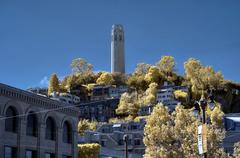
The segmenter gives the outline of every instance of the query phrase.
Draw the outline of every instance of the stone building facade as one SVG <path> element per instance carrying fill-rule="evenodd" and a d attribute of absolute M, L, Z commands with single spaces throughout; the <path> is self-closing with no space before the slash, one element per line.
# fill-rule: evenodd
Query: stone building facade
<path fill-rule="evenodd" d="M 2 84 L 0 84 L 0 158 L 77 158 L 77 126 L 79 115 L 78 109 L 50 99 L 46 97 L 40 96 L 33 93 L 22 90 Z"/>

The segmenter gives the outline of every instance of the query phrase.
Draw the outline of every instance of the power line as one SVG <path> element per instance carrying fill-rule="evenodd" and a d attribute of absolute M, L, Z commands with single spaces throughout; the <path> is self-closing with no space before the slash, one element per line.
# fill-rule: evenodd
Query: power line
<path fill-rule="evenodd" d="M 37 114 L 49 112 L 63 109 L 72 108 L 81 106 L 83 105 L 70 105 L 72 106 L 67 106 L 55 108 L 46 110 L 38 111 L 39 112 L 34 112 L 26 114 L 22 114 L 8 117 L 1 117 L 0 115 L 0 121 L 3 120 L 9 119 L 13 118 L 22 117 L 29 115 Z M 99 102 L 103 102 L 101 101 L 94 101 L 96 102 L 91 102 L 88 104 L 98 103 Z M 89 103 L 85 103 L 85 105 L 87 104 Z"/>
<path fill-rule="evenodd" d="M 18 117 L 23 117 L 29 115 L 37 114 L 49 112 L 63 109 L 71 108 L 76 107 L 81 105 L 74 105 L 72 106 L 60 107 L 46 110 L 38 111 L 39 112 L 34 112 L 26 114 L 22 114 L 8 117 L 0 117 L 0 120 L 4 120 Z"/>

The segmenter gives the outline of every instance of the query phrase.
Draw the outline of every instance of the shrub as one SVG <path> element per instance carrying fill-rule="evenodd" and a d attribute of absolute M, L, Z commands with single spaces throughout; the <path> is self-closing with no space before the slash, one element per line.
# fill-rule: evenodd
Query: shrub
<path fill-rule="evenodd" d="M 78 147 L 78 158 L 99 158 L 100 149 L 100 145 L 95 143 L 96 144 L 92 143 L 94 144 L 79 144 Z"/>

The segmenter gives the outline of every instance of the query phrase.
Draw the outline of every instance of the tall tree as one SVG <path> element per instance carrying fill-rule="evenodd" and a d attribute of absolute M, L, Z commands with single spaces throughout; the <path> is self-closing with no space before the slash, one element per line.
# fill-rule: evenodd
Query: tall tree
<path fill-rule="evenodd" d="M 144 105 L 155 104 L 156 102 L 157 89 L 158 85 L 158 84 L 154 82 L 150 84 L 148 89 L 147 89 L 143 98 Z"/>
<path fill-rule="evenodd" d="M 147 73 L 149 70 L 151 66 L 150 64 L 140 63 L 139 64 L 138 63 L 134 73 L 138 75 L 143 75 L 147 74 Z"/>
<path fill-rule="evenodd" d="M 76 81 L 77 79 L 76 75 L 71 75 L 67 77 L 66 84 L 66 88 L 67 90 L 71 90 L 73 86 L 74 87 L 76 85 Z"/>
<path fill-rule="evenodd" d="M 132 93 L 123 93 L 121 96 L 119 104 L 117 110 L 116 108 L 116 113 L 119 114 L 129 115 L 133 117 L 131 118 L 135 118 L 136 117 L 139 110 L 140 106 L 139 98 L 142 98 L 136 93 L 138 92 L 134 92 Z"/>
<path fill-rule="evenodd" d="M 134 74 L 130 76 L 129 75 L 127 82 L 127 84 L 129 87 L 134 89 L 138 91 L 136 92 L 141 92 L 145 91 L 148 87 L 148 84 L 146 80 L 145 81 L 145 76 L 143 75 L 138 75 Z"/>
<path fill-rule="evenodd" d="M 161 105 L 157 105 L 154 109 L 151 115 L 147 118 L 146 123 L 144 130 L 144 141 L 146 148 L 144 157 L 147 158 L 198 158 L 202 157 L 198 154 L 197 133 L 197 126 L 201 124 L 197 118 L 193 116 L 191 109 L 186 109 L 181 105 L 176 106 L 176 111 L 170 114 L 165 106 Z M 207 134 L 208 150 L 208 156 L 212 158 L 223 158 L 227 157 L 226 152 L 225 154 L 221 145 L 224 137 L 224 130 L 221 123 L 221 125 L 215 122 L 217 120 L 222 120 L 222 113 L 219 106 L 216 106 L 217 110 L 213 111 L 214 119 L 211 117 L 211 124 L 208 124 L 207 128 L 208 132 Z"/>
<path fill-rule="evenodd" d="M 171 76 L 174 71 L 175 66 L 175 62 L 174 57 L 170 56 L 162 56 L 160 60 L 157 64 L 158 68 L 159 66 L 160 71 L 164 73 L 165 75 L 170 76 Z"/>
<path fill-rule="evenodd" d="M 184 63 L 184 64 L 186 79 L 189 80 L 192 86 L 192 91 L 195 96 L 200 96 L 198 95 L 202 93 L 201 92 L 206 90 L 209 89 L 216 89 L 221 88 L 223 81 L 223 77 L 221 73 L 222 72 L 215 72 L 212 67 L 208 66 L 203 66 L 200 61 L 192 58 L 189 59 L 189 60 Z"/>
<path fill-rule="evenodd" d="M 149 84 L 154 82 L 158 84 L 159 85 L 161 85 L 161 83 L 163 79 L 163 78 L 159 71 L 158 67 L 154 66 L 151 66 L 148 71 L 149 72 L 145 75 L 145 79 Z"/>
<path fill-rule="evenodd" d="M 73 59 L 71 64 L 72 70 L 72 71 L 74 74 L 79 73 L 92 73 L 93 66 L 86 61 L 85 59 L 81 58 L 75 58 L 77 59 Z"/>
<path fill-rule="evenodd" d="M 59 80 L 56 74 L 54 74 L 56 73 L 52 74 L 49 81 L 48 90 L 48 95 L 52 95 L 50 94 L 53 93 L 55 90 L 55 92 L 59 92 L 60 89 L 59 84 Z"/>

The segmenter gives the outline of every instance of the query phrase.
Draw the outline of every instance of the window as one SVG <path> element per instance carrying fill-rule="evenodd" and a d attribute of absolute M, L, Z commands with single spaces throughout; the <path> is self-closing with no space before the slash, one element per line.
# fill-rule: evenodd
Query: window
<path fill-rule="evenodd" d="M 122 37 L 123 36 L 119 35 L 119 41 L 122 41 Z"/>
<path fill-rule="evenodd" d="M 26 150 L 26 153 L 25 158 L 37 158 L 37 154 L 36 151 L 30 150 Z"/>
<path fill-rule="evenodd" d="M 13 107 L 9 107 L 6 112 L 6 116 L 7 118 L 5 122 L 5 130 L 7 131 L 16 133 L 17 131 L 17 117 L 14 117 L 17 115 L 16 111 Z"/>
<path fill-rule="evenodd" d="M 51 153 L 45 153 L 45 158 L 55 158 L 55 154 Z"/>
<path fill-rule="evenodd" d="M 51 140 L 55 140 L 56 136 L 55 138 L 56 130 L 56 126 L 54 121 L 53 118 L 49 117 L 46 122 L 46 139 Z"/>
<path fill-rule="evenodd" d="M 137 125 L 132 125 L 132 130 L 136 130 L 137 129 Z"/>
<path fill-rule="evenodd" d="M 101 146 L 104 147 L 106 146 L 106 141 L 102 140 L 101 142 Z"/>
<path fill-rule="evenodd" d="M 37 116 L 35 114 L 31 113 L 30 112 L 27 118 L 27 132 L 26 130 L 27 134 L 27 135 L 36 137 L 37 135 L 37 129 L 38 131 L 37 127 L 38 125 Z"/>
<path fill-rule="evenodd" d="M 65 121 L 64 125 L 63 126 L 63 142 L 66 143 L 71 143 L 72 141 L 72 132 L 71 127 L 69 123 Z"/>
<path fill-rule="evenodd" d="M 124 143 L 123 139 L 121 139 L 118 141 L 118 145 L 124 145 Z"/>
<path fill-rule="evenodd" d="M 134 142 L 135 145 L 140 145 L 141 143 L 140 139 L 135 139 Z"/>
<path fill-rule="evenodd" d="M 7 146 L 5 146 L 4 149 L 4 158 L 16 158 L 17 157 L 16 148 Z"/>

